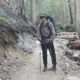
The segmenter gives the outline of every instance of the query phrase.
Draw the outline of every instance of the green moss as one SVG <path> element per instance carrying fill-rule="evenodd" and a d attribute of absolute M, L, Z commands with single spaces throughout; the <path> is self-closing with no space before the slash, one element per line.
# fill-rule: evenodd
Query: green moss
<path fill-rule="evenodd" d="M 0 24 L 15 24 L 16 22 L 16 21 L 10 18 L 0 17 Z"/>
<path fill-rule="evenodd" d="M 7 17 L 3 11 L 3 10 L 0 9 L 0 24 L 4 24 L 2 25 L 9 24 L 15 24 L 16 22 L 14 19 L 10 18 Z"/>
<path fill-rule="evenodd" d="M 13 42 L 14 41 L 14 37 L 13 34 L 10 33 L 6 27 L 10 26 L 10 24 L 14 24 L 15 22 L 16 21 L 10 18 L 7 18 L 4 14 L 3 16 L 0 12 L 0 40 L 2 40 L 8 42 Z M 1 26 L 5 26 L 5 28 L 3 27 Z"/>
<path fill-rule="evenodd" d="M 0 24 L 9 24 L 7 19 L 3 17 L 0 17 Z"/>

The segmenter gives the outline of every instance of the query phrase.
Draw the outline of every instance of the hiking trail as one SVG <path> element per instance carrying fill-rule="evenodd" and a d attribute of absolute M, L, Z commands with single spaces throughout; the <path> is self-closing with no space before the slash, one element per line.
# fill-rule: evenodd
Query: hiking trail
<path fill-rule="evenodd" d="M 56 52 L 57 60 L 57 71 L 56 72 L 52 71 L 43 72 L 42 69 L 43 71 L 42 53 L 40 56 L 41 50 L 40 45 L 36 43 L 38 42 L 36 40 L 35 43 L 37 45 L 34 50 L 34 53 L 28 56 L 28 59 L 26 59 L 26 64 L 17 72 L 13 75 L 13 80 L 54 80 L 52 79 L 57 80 L 69 80 L 67 78 L 68 76 L 71 77 L 75 76 L 80 77 L 79 75 L 79 71 L 76 70 L 73 71 L 72 69 L 72 72 L 69 72 L 68 67 L 70 67 L 70 66 L 73 67 L 72 64 L 73 64 L 76 69 L 80 70 L 79 68 L 80 68 L 80 67 L 79 67 L 74 63 L 76 62 L 74 62 L 70 60 L 64 56 L 64 50 L 60 48 L 60 43 L 58 43 L 55 39 L 54 43 Z M 48 54 L 48 68 L 52 67 L 51 66 L 51 61 L 49 53 Z M 67 63 L 66 60 L 72 63 L 70 64 L 68 62 L 69 66 L 68 65 L 67 67 Z M 40 58 L 41 60 L 41 62 L 40 62 Z M 41 65 L 39 64 L 41 63 L 42 64 Z M 40 70 L 40 65 L 41 67 L 41 68 Z M 41 58 L 40 57 L 41 55 Z"/>

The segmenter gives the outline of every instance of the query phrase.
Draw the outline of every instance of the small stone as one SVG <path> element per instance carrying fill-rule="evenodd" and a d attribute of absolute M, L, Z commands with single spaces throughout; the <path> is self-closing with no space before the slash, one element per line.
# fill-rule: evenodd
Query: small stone
<path fill-rule="evenodd" d="M 67 77 L 63 80 L 80 80 L 80 78 L 79 78 L 75 76 L 70 76 L 68 77 Z"/>
<path fill-rule="evenodd" d="M 74 52 L 73 57 L 78 57 L 80 54 L 79 53 L 75 53 Z"/>

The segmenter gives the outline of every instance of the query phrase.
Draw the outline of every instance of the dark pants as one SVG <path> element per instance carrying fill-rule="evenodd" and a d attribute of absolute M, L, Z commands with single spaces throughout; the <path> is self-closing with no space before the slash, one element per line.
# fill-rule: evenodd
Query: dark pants
<path fill-rule="evenodd" d="M 56 56 L 54 47 L 53 43 L 48 43 L 46 44 L 41 44 L 43 56 L 43 60 L 44 66 L 48 67 L 47 66 L 47 50 L 48 48 L 51 56 L 52 64 L 55 65 L 56 65 Z"/>

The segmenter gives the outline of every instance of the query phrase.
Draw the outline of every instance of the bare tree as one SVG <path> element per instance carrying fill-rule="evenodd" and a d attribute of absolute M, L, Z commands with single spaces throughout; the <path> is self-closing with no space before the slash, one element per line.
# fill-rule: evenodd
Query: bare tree
<path fill-rule="evenodd" d="M 68 0 L 69 6 L 69 10 L 70 12 L 71 22 L 69 23 L 73 24 L 73 18 L 72 13 L 71 2 L 72 1 Z"/>
<path fill-rule="evenodd" d="M 34 24 L 35 20 L 35 0 L 30 0 L 30 10 L 31 16 L 31 20 Z"/>
<path fill-rule="evenodd" d="M 80 0 L 76 0 L 76 29 L 79 35 L 80 38 Z"/>
<path fill-rule="evenodd" d="M 17 6 L 18 12 L 18 16 L 23 16 L 24 14 L 24 0 L 17 0 Z"/>
<path fill-rule="evenodd" d="M 77 12 L 76 7 L 76 0 L 74 0 L 74 5 L 75 17 L 75 30 L 76 28 L 76 15 L 77 17 L 76 10 Z"/>

